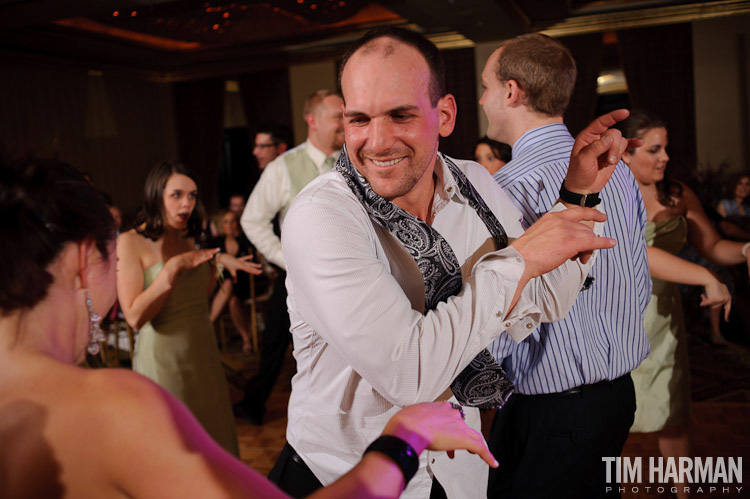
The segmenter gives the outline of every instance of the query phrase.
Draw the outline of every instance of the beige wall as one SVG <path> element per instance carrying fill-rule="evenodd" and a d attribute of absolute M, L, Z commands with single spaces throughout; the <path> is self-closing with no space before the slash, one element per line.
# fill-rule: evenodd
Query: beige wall
<path fill-rule="evenodd" d="M 321 89 L 336 89 L 336 62 L 332 60 L 322 62 L 300 65 L 294 65 L 289 67 L 291 97 L 294 133 L 296 141 L 301 144 L 307 136 L 307 128 L 303 116 L 304 101 L 314 92 Z"/>
<path fill-rule="evenodd" d="M 693 22 L 693 38 L 697 150 L 699 165 L 710 165 L 714 167 L 722 161 L 729 161 L 731 172 L 749 167 L 744 145 L 748 140 L 748 108 L 743 109 L 743 104 L 747 107 L 748 93 L 747 79 L 742 89 L 741 74 L 748 71 L 747 51 L 742 57 L 741 44 L 745 42 L 745 51 L 750 33 L 750 16 L 740 16 L 730 18 Z"/>

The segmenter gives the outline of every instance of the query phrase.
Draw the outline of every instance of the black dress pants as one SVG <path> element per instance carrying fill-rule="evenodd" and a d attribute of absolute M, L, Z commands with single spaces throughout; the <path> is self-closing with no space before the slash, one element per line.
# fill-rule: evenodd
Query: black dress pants
<path fill-rule="evenodd" d="M 488 498 L 582 498 L 619 497 L 617 483 L 606 483 L 605 464 L 601 457 L 620 456 L 634 418 L 635 396 L 632 378 L 628 374 L 613 381 L 584 386 L 566 393 L 539 395 L 514 394 L 495 418 L 488 442 L 489 447 L 499 462 L 499 469 L 490 471 Z"/>
<path fill-rule="evenodd" d="M 280 456 L 269 474 L 268 479 L 289 495 L 295 498 L 300 498 L 311 494 L 318 489 L 322 487 L 321 483 L 315 476 L 306 464 L 291 446 L 286 442 Z"/>

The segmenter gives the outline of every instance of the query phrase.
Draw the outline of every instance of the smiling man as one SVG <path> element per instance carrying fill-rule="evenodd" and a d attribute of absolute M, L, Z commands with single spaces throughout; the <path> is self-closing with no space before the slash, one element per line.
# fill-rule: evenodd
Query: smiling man
<path fill-rule="evenodd" d="M 452 133 L 457 112 L 454 97 L 445 92 L 443 67 L 437 47 L 415 32 L 393 27 L 375 29 L 354 44 L 344 57 L 340 79 L 344 100 L 345 147 L 334 171 L 316 178 L 298 196 L 287 214 L 282 236 L 297 373 L 292 382 L 287 433 L 288 442 L 269 477 L 296 497 L 329 483 L 350 469 L 398 408 L 420 401 L 447 400 L 467 406 L 460 412 L 471 426 L 479 428 L 479 407 L 497 407 L 508 397 L 509 384 L 484 347 L 503 333 L 521 342 L 541 321 L 560 320 L 575 299 L 592 263 L 573 259 L 581 253 L 614 246 L 614 240 L 597 237 L 590 226 L 606 217 L 595 209 L 557 207 L 524 234 L 519 213 L 480 164 L 452 159 L 438 152 L 439 139 Z M 406 480 L 416 471 L 402 497 L 482 497 L 486 492 L 487 468 L 478 457 L 459 451 L 451 461 L 445 453 L 427 452 L 416 466 L 405 443 L 394 442 L 382 451 L 402 466 Z M 581 193 L 599 192 L 626 145 L 617 132 L 606 130 L 615 120 L 610 116 L 592 125 L 577 145 L 566 184 L 570 190 Z"/>

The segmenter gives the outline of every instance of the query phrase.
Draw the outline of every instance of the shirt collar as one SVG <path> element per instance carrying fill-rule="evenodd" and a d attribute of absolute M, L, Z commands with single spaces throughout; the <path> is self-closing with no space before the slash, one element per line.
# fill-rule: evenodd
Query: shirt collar
<path fill-rule="evenodd" d="M 305 143 L 305 146 L 307 153 L 313 161 L 317 168 L 320 170 L 327 157 L 325 153 L 319 149 L 308 139 Z M 340 153 L 340 150 L 331 155 L 337 160 Z"/>
<path fill-rule="evenodd" d="M 512 158 L 521 157 L 530 150 L 538 146 L 547 142 L 560 142 L 561 138 L 570 137 L 570 134 L 565 124 L 561 123 L 553 123 L 529 130 L 522 135 L 512 146 Z"/>
<path fill-rule="evenodd" d="M 466 202 L 466 200 L 458 187 L 454 177 L 445 166 L 442 153 L 438 153 L 436 162 L 435 163 L 434 173 L 436 177 L 435 194 L 441 198 L 446 200 L 454 196 L 461 202 Z M 446 171 L 448 171 L 448 175 L 444 175 Z"/>
<path fill-rule="evenodd" d="M 528 130 L 512 145 L 512 160 L 494 174 L 495 179 L 500 181 L 515 177 L 526 172 L 529 168 L 525 157 L 534 154 L 541 149 L 551 151 L 556 150 L 553 146 L 570 141 L 571 146 L 574 140 L 564 123 L 554 123 Z M 569 149 L 560 148 L 561 153 L 560 157 L 545 156 L 544 162 L 563 160 L 568 160 L 570 156 Z"/>

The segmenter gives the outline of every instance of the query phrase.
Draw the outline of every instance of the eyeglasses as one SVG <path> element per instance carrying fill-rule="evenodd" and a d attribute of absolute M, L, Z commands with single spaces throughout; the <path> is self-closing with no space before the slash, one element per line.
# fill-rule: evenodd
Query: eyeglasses
<path fill-rule="evenodd" d="M 276 144 L 274 143 L 258 143 L 254 144 L 255 149 L 256 148 L 267 148 L 276 147 Z"/>

